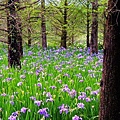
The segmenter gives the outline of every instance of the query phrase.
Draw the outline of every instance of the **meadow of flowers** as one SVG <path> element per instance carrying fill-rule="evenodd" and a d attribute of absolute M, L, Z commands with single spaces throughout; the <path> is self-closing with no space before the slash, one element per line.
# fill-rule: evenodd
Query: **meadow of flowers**
<path fill-rule="evenodd" d="M 22 69 L 20 70 L 9 69 L 7 66 L 7 49 L 3 48 L 0 48 L 0 118 L 3 120 L 98 120 L 99 106 L 99 88 L 100 90 L 99 83 L 101 78 L 102 64 L 103 55 L 101 50 L 98 55 L 90 56 L 85 49 L 77 48 L 68 48 L 67 50 L 60 48 L 56 49 L 56 48 L 49 49 L 44 51 L 36 47 L 31 47 L 30 49 L 24 48 L 24 56 L 21 61 L 22 65 Z"/>

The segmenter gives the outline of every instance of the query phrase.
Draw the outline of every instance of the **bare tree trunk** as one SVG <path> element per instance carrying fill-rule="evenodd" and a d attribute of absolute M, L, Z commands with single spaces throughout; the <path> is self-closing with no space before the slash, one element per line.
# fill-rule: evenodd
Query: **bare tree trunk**
<path fill-rule="evenodd" d="M 30 13 L 28 13 L 28 26 L 27 31 L 28 29 L 28 47 L 31 47 L 31 30 L 30 17 Z"/>
<path fill-rule="evenodd" d="M 18 28 L 18 24 L 17 26 L 18 22 L 17 24 L 16 14 L 15 5 L 13 0 L 8 0 L 9 12 L 9 14 L 7 18 L 8 35 L 8 66 L 16 68 L 14 67 L 18 67 L 21 68 L 20 57 L 21 53 L 20 55 L 20 42 L 18 40 L 20 32 L 19 34 L 18 31 L 19 33 Z"/>
<path fill-rule="evenodd" d="M 16 14 L 16 21 L 17 35 L 17 40 L 19 44 L 19 47 L 20 57 L 23 57 L 23 52 L 22 39 L 22 28 L 21 30 L 22 25 L 21 20 L 18 14 L 16 13 L 18 12 L 14 13 Z M 20 8 L 20 0 L 13 0 L 16 4 L 17 2 L 16 6 L 17 10 Z M 16 11 L 16 9 L 14 10 Z"/>
<path fill-rule="evenodd" d="M 72 34 L 72 43 L 71 43 L 73 46 L 74 42 L 74 34 Z"/>
<path fill-rule="evenodd" d="M 103 40 L 105 40 L 106 30 L 106 18 L 107 17 L 103 16 L 104 20 L 103 27 L 104 28 L 103 33 Z M 105 48 L 104 42 L 106 41 L 103 41 L 103 48 Z"/>
<path fill-rule="evenodd" d="M 118 0 L 109 0 L 108 5 L 108 14 L 106 22 L 106 33 L 104 42 L 105 46 L 104 52 L 103 67 L 103 71 L 101 83 L 100 103 L 100 107 L 99 120 L 119 120 L 120 118 L 120 72 L 119 74 L 120 68 L 120 17 L 119 13 L 120 9 L 120 1 Z"/>
<path fill-rule="evenodd" d="M 42 11 L 41 16 L 41 24 L 42 38 L 42 45 L 43 49 L 46 49 L 47 47 L 47 43 L 46 30 L 46 26 L 45 13 L 45 0 L 41 0 L 41 13 Z"/>
<path fill-rule="evenodd" d="M 61 47 L 67 48 L 66 42 L 67 40 L 67 8 L 66 8 L 68 5 L 67 0 L 65 0 L 64 7 L 64 11 L 63 16 L 64 20 L 62 28 L 61 42 Z"/>
<path fill-rule="evenodd" d="M 28 31 L 28 47 L 31 47 L 31 30 L 29 26 Z"/>
<path fill-rule="evenodd" d="M 86 44 L 87 42 L 87 48 L 91 47 L 90 46 L 89 41 L 89 30 L 90 24 L 89 26 L 90 22 L 90 18 L 88 17 L 90 17 L 89 10 L 89 0 L 87 0 L 87 39 Z"/>
<path fill-rule="evenodd" d="M 23 57 L 23 52 L 22 39 L 22 32 L 21 25 L 22 27 L 21 20 L 18 16 L 17 25 L 18 23 L 17 28 L 17 38 L 19 45 L 20 58 L 21 57 Z"/>
<path fill-rule="evenodd" d="M 91 35 L 90 48 L 90 54 L 95 54 L 96 53 L 97 55 L 98 51 L 98 12 L 97 14 L 98 6 L 98 0 L 94 0 L 96 1 L 92 2 L 92 28 Z"/>

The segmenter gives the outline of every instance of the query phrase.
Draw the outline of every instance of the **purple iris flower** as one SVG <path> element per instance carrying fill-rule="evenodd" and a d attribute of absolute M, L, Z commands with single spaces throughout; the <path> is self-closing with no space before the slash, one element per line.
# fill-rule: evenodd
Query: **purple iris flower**
<path fill-rule="evenodd" d="M 21 80 L 22 79 L 25 79 L 27 77 L 24 75 L 20 75 Z"/>
<path fill-rule="evenodd" d="M 83 103 L 79 103 L 78 102 L 77 107 L 80 108 L 84 109 L 84 104 Z"/>
<path fill-rule="evenodd" d="M 33 104 L 37 104 L 35 105 L 40 106 L 42 102 L 43 101 L 39 101 L 37 100 L 33 102 L 35 103 Z"/>
<path fill-rule="evenodd" d="M 76 115 L 73 117 L 72 116 L 72 120 L 82 120 L 82 118 Z"/>
<path fill-rule="evenodd" d="M 42 84 L 41 83 L 37 83 L 37 86 L 41 88 L 42 88 Z"/>
<path fill-rule="evenodd" d="M 97 91 L 91 91 L 91 95 L 97 95 L 99 92 L 99 90 L 95 90 Z"/>
<path fill-rule="evenodd" d="M 6 96 L 7 94 L 6 93 L 2 93 L 1 96 Z"/>
<path fill-rule="evenodd" d="M 22 107 L 21 110 L 22 113 L 26 113 L 26 112 L 28 108 L 24 107 Z"/>
<path fill-rule="evenodd" d="M 28 54 L 29 56 L 33 54 L 33 52 L 32 51 L 28 51 Z"/>
<path fill-rule="evenodd" d="M 10 120 L 17 120 L 17 117 L 16 116 L 12 116 L 12 115 L 7 119 Z"/>
<path fill-rule="evenodd" d="M 9 120 L 17 120 L 18 112 L 18 111 L 14 112 L 12 114 L 8 119 Z"/>
<path fill-rule="evenodd" d="M 48 118 L 50 115 L 49 115 L 47 110 L 50 110 L 47 108 L 43 108 L 38 111 L 39 114 L 44 116 L 44 117 Z"/>
<path fill-rule="evenodd" d="M 86 102 L 90 102 L 91 100 L 88 96 L 86 99 Z"/>
<path fill-rule="evenodd" d="M 62 105 L 58 107 L 60 111 L 60 115 L 61 114 L 64 112 L 67 114 L 69 111 L 69 107 L 66 105 L 62 104 Z"/>
<path fill-rule="evenodd" d="M 35 101 L 37 99 L 33 96 L 31 96 L 30 99 Z"/>
<path fill-rule="evenodd" d="M 21 82 L 17 83 L 17 86 L 21 86 L 23 83 L 24 82 Z"/>
<path fill-rule="evenodd" d="M 86 93 L 84 92 L 79 93 L 82 94 L 78 96 L 79 101 L 80 100 L 84 100 L 86 97 Z"/>
<path fill-rule="evenodd" d="M 77 93 L 73 88 L 69 93 L 69 94 L 73 99 L 77 94 Z"/>
<path fill-rule="evenodd" d="M 45 101 L 47 102 L 53 102 L 54 101 L 53 98 L 50 97 L 50 98 Z"/>
<path fill-rule="evenodd" d="M 10 104 L 13 105 L 14 105 L 14 101 L 10 101 Z"/>

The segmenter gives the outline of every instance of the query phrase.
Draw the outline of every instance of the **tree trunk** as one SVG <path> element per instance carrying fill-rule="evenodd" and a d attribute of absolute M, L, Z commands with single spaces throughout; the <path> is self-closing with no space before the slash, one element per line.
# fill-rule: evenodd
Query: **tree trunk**
<path fill-rule="evenodd" d="M 31 30 L 32 29 L 28 28 L 28 47 L 31 47 Z"/>
<path fill-rule="evenodd" d="M 22 25 L 21 20 L 18 14 L 17 13 L 17 12 L 15 12 L 16 16 L 16 21 L 17 35 L 17 40 L 19 44 L 19 47 L 20 57 L 23 57 L 23 52 L 22 39 L 22 28 L 21 30 Z M 16 4 L 17 2 L 15 10 L 16 11 L 16 7 L 18 10 L 20 7 L 19 3 L 20 5 L 20 0 L 13 0 Z"/>
<path fill-rule="evenodd" d="M 20 52 L 20 45 L 19 47 L 20 43 L 20 39 L 18 38 L 20 38 L 19 34 L 21 34 L 17 32 L 19 32 L 18 29 L 18 24 L 17 26 L 18 22 L 17 24 L 16 14 L 15 5 L 13 0 L 8 0 L 9 12 L 9 14 L 7 18 L 8 35 L 8 66 L 16 68 L 14 67 L 18 67 L 21 68 L 20 57 L 21 53 Z"/>
<path fill-rule="evenodd" d="M 42 45 L 43 49 L 46 49 L 47 48 L 47 44 L 46 31 L 46 26 L 45 13 L 45 0 L 41 0 L 41 25 L 42 39 Z"/>
<path fill-rule="evenodd" d="M 106 30 L 106 18 L 107 17 L 103 16 L 104 20 L 103 27 L 104 28 L 103 33 L 103 40 L 105 40 Z M 105 48 L 104 42 L 106 41 L 103 41 L 103 48 Z"/>
<path fill-rule="evenodd" d="M 99 120 L 119 120 L 120 118 L 120 72 L 119 74 L 120 68 L 120 13 L 119 15 L 120 7 L 120 1 L 118 0 L 109 0 L 108 5 L 108 14 L 106 22 L 106 34 L 104 43 L 105 45 L 104 53 L 103 66 L 103 71 L 101 83 L 100 103 L 100 107 Z"/>
<path fill-rule="evenodd" d="M 90 54 L 92 55 L 93 54 L 97 54 L 98 52 L 98 12 L 97 14 L 98 6 L 98 0 L 94 0 L 96 1 L 92 2 L 92 28 L 91 35 L 90 48 Z"/>
<path fill-rule="evenodd" d="M 17 22 L 18 26 L 17 24 L 17 38 L 19 45 L 20 58 L 21 57 L 23 57 L 23 52 L 22 39 L 22 32 L 21 25 L 22 27 L 21 20 L 18 16 Z"/>
<path fill-rule="evenodd" d="M 72 34 L 72 39 L 71 37 L 72 41 L 71 43 L 73 46 L 74 42 L 74 34 Z"/>
<path fill-rule="evenodd" d="M 65 0 L 64 7 L 63 20 L 64 18 L 62 29 L 61 42 L 61 47 L 67 48 L 66 42 L 67 40 L 67 8 L 66 8 L 68 5 L 67 0 Z"/>
<path fill-rule="evenodd" d="M 89 10 L 89 0 L 87 0 L 87 39 L 86 44 L 87 42 L 87 48 L 91 47 L 90 46 L 89 41 L 89 29 L 90 25 L 89 27 L 90 22 L 90 18 L 88 17 L 90 17 Z"/>
<path fill-rule="evenodd" d="M 28 13 L 28 26 L 27 31 L 28 29 L 28 47 L 31 47 L 31 30 L 30 17 L 30 13 Z"/>

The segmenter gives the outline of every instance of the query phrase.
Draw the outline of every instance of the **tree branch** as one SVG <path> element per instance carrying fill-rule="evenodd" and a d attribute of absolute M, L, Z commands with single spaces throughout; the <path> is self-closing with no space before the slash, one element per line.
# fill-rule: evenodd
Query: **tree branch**
<path fill-rule="evenodd" d="M 0 31 L 8 32 L 8 30 L 0 28 Z"/>
<path fill-rule="evenodd" d="M 8 44 L 8 42 L 0 39 L 0 43 L 1 42 Z"/>

